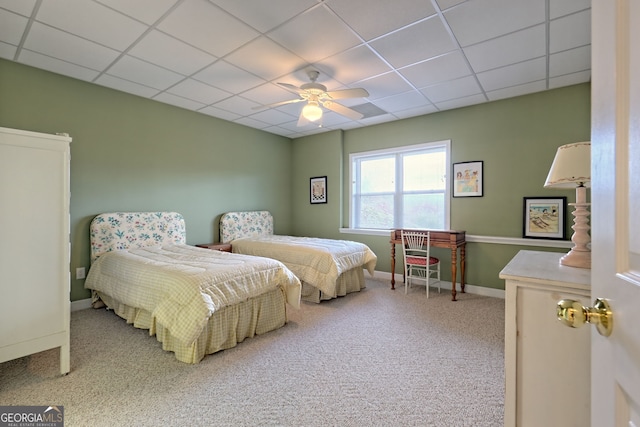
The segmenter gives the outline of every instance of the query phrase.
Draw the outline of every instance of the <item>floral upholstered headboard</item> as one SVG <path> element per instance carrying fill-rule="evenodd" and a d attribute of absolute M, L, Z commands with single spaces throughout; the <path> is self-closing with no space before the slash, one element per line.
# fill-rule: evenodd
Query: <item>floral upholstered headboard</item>
<path fill-rule="evenodd" d="M 101 254 L 111 251 L 163 244 L 186 244 L 185 220 L 181 214 L 174 212 L 117 212 L 99 214 L 90 222 L 91 262 L 95 261 Z"/>
<path fill-rule="evenodd" d="M 222 215 L 220 219 L 220 240 L 223 244 L 239 238 L 274 234 L 273 216 L 267 211 L 246 211 L 244 212 L 229 212 Z"/>

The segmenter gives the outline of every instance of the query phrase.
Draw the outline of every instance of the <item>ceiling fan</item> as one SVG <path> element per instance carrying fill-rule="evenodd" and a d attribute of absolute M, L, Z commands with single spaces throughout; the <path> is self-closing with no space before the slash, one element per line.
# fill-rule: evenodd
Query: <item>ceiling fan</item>
<path fill-rule="evenodd" d="M 256 108 L 274 107 L 287 104 L 306 101 L 307 103 L 302 109 L 297 125 L 302 126 L 310 122 L 320 124 L 323 113 L 322 107 L 354 120 L 362 119 L 363 114 L 333 101 L 337 99 L 341 99 L 365 97 L 370 95 L 364 88 L 359 88 L 330 91 L 323 85 L 316 82 L 320 72 L 313 70 L 309 70 L 307 74 L 311 82 L 304 84 L 299 87 L 291 84 L 278 82 L 279 85 L 294 93 L 298 94 L 300 98 L 280 102 Z"/>

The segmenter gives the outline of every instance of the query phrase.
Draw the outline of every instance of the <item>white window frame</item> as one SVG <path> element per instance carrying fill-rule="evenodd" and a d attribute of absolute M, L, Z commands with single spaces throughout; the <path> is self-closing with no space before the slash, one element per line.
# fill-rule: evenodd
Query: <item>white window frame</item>
<path fill-rule="evenodd" d="M 395 155 L 420 150 L 444 147 L 446 159 L 445 171 L 444 206 L 444 219 L 445 229 L 450 229 L 450 211 L 451 187 L 450 183 L 451 159 L 451 140 L 439 141 L 406 146 L 383 149 L 364 152 L 352 153 L 349 156 L 349 229 L 341 229 L 342 232 L 347 232 L 359 234 L 382 235 L 387 235 L 391 229 L 387 230 L 359 228 L 354 227 L 356 214 L 354 204 L 354 196 L 353 192 L 354 186 L 354 161 L 364 157 L 373 157 L 383 155 Z"/>

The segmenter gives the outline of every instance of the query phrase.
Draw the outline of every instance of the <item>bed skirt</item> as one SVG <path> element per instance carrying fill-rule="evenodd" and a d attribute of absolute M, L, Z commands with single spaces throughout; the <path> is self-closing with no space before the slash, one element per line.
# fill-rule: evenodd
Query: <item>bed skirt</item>
<path fill-rule="evenodd" d="M 192 345 L 187 345 L 172 336 L 169 330 L 165 328 L 154 319 L 150 312 L 123 304 L 107 295 L 98 293 L 101 300 L 120 317 L 137 328 L 149 330 L 150 335 L 155 335 L 164 350 L 174 352 L 177 359 L 183 362 L 193 364 L 200 362 L 206 355 L 234 347 L 245 339 L 277 329 L 285 325 L 287 321 L 285 304 L 286 300 L 285 291 L 280 287 L 264 294 L 235 305 L 226 307 L 214 313 L 210 318 L 206 326 L 196 341 Z"/>
<path fill-rule="evenodd" d="M 362 267 L 357 267 L 341 274 L 336 281 L 336 297 L 341 297 L 353 292 L 357 292 L 366 287 L 364 275 L 364 271 Z M 303 281 L 301 299 L 304 301 L 318 303 L 323 300 L 328 300 L 334 298 L 321 291 L 317 288 L 308 283 Z"/>

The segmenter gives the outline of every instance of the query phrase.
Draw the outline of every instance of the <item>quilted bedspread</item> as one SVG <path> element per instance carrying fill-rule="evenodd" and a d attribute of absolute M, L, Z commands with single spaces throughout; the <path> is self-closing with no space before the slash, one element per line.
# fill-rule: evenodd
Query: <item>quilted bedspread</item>
<path fill-rule="evenodd" d="M 314 286 L 331 297 L 336 297 L 336 281 L 342 273 L 357 267 L 365 268 L 373 276 L 377 258 L 375 254 L 364 244 L 352 241 L 278 235 L 266 235 L 260 236 L 239 238 L 232 241 L 232 249 L 234 253 L 260 256 L 273 258 L 282 262 L 301 280 Z"/>
<path fill-rule="evenodd" d="M 279 261 L 222 252 L 185 245 L 166 245 L 108 252 L 100 256 L 92 265 L 85 284 L 86 288 L 102 292 L 125 304 L 149 311 L 155 320 L 170 330 L 173 335 L 188 345 L 194 342 L 214 312 L 224 307 L 236 304 L 279 287 L 284 287 L 288 303 L 295 307 L 299 307 L 301 285 L 297 277 Z"/>

